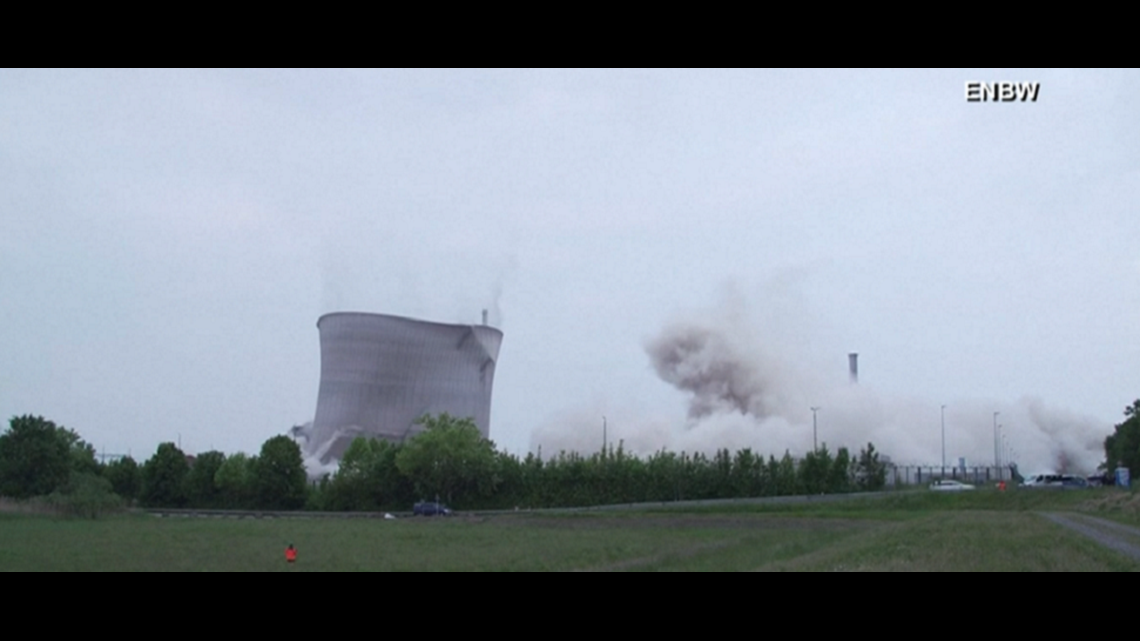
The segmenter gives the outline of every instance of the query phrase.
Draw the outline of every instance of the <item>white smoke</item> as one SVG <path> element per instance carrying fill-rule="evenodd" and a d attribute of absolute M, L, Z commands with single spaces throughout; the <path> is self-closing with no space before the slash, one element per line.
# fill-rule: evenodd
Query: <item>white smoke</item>
<path fill-rule="evenodd" d="M 336 444 L 365 434 L 364 429 L 354 425 L 337 429 L 329 440 L 319 443 L 311 438 L 313 425 L 311 421 L 294 427 L 291 431 L 292 437 L 297 441 L 301 448 L 302 456 L 307 475 L 310 480 L 318 480 L 326 475 L 334 475 L 339 468 L 339 459 L 328 457 L 329 451 Z M 327 463 L 321 462 L 328 458 Z"/>
<path fill-rule="evenodd" d="M 833 451 L 844 446 L 855 452 L 869 442 L 899 464 L 940 465 L 942 455 L 941 440 L 942 408 L 930 400 L 890 397 L 865 384 L 850 384 L 845 374 L 846 353 L 836 354 L 829 365 L 813 364 L 804 324 L 751 312 L 740 296 L 730 296 L 714 309 L 684 316 L 670 323 L 644 345 L 657 376 L 687 396 L 687 418 L 647 418 L 632 411 L 605 405 L 560 415 L 532 433 L 532 451 L 541 445 L 545 457 L 563 450 L 590 453 L 600 450 L 602 435 L 601 415 L 607 414 L 612 425 L 609 443 L 623 442 L 626 450 L 645 455 L 661 449 L 710 452 L 722 448 L 735 450 L 747 447 L 764 454 L 803 454 L 813 447 L 813 407 L 818 407 L 818 441 Z M 1103 458 L 1103 440 L 1113 427 L 1094 419 L 1049 407 L 1040 399 L 1026 397 L 1014 402 L 960 399 L 949 402 L 945 411 L 947 464 L 956 465 L 960 456 L 970 465 L 992 465 L 997 457 L 1017 463 L 1023 472 L 1093 472 Z M 996 422 L 1004 438 L 994 436 Z"/>

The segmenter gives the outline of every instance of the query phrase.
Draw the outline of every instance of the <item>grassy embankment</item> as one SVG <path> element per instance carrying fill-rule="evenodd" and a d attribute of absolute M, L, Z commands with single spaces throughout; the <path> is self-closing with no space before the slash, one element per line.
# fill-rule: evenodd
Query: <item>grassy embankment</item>
<path fill-rule="evenodd" d="M 1104 503 L 1124 501 L 1111 492 L 981 491 L 954 496 L 920 492 L 838 502 L 742 505 L 566 514 L 535 514 L 402 520 L 157 518 L 148 516 L 120 516 L 94 521 L 68 520 L 38 515 L 0 514 L 0 570 L 352 571 L 629 570 L 1084 570 L 1137 570 L 1140 565 L 1043 519 L 1037 512 L 1083 512 L 1111 517 Z M 296 566 L 285 565 L 282 550 L 292 542 L 301 554 Z"/>

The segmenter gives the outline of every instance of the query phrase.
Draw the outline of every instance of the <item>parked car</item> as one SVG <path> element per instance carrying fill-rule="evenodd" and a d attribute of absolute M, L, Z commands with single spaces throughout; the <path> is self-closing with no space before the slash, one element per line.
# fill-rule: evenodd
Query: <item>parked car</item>
<path fill-rule="evenodd" d="M 1086 479 L 1091 487 L 1113 486 L 1115 482 L 1114 476 L 1106 472 L 1087 477 Z"/>
<path fill-rule="evenodd" d="M 1089 481 L 1083 477 L 1065 474 L 1041 474 L 1028 477 L 1020 486 L 1027 488 L 1086 488 L 1090 486 Z"/>
<path fill-rule="evenodd" d="M 933 482 L 930 486 L 930 490 L 942 492 L 954 492 L 975 490 L 977 488 L 973 485 L 967 484 L 955 480 L 941 479 Z"/>
<path fill-rule="evenodd" d="M 1059 475 L 1038 474 L 1040 475 L 1033 475 L 1028 477 L 1021 483 L 1021 487 L 1028 488 L 1060 486 Z"/>
<path fill-rule="evenodd" d="M 412 513 L 416 516 L 448 516 L 452 514 L 452 510 L 442 503 L 434 502 L 419 502 L 414 504 Z"/>

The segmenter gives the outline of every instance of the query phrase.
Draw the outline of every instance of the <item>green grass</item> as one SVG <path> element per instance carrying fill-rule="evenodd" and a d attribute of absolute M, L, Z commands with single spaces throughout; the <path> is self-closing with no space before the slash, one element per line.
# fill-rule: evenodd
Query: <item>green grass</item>
<path fill-rule="evenodd" d="M 1098 517 L 1116 521 L 1136 527 L 1140 527 L 1140 490 L 1122 491 L 1111 489 L 1106 489 L 1092 495 L 1080 505 L 1080 510 Z"/>
<path fill-rule="evenodd" d="M 628 562 L 739 540 L 740 528 L 709 520 L 685 523 L 666 518 L 552 518 L 504 517 L 486 520 L 446 519 L 413 519 L 401 521 L 321 519 L 240 520 L 183 518 L 125 517 L 86 521 L 30 516 L 0 516 L 0 571 L 68 570 L 177 571 L 431 571 L 524 571 L 605 569 Z M 283 563 L 283 549 L 292 542 L 299 550 L 299 562 L 291 567 Z M 828 533 L 809 535 L 826 542 Z"/>
<path fill-rule="evenodd" d="M 1005 571 L 1112 571 L 1140 569 L 1135 562 L 1048 521 L 1036 513 L 1083 511 L 1103 517 L 1110 512 L 1104 505 L 1124 504 L 1107 492 L 981 491 L 961 494 L 901 493 L 845 501 L 707 506 L 695 508 L 573 513 L 532 513 L 444 519 L 362 520 L 300 518 L 266 519 L 169 518 L 133 515 L 86 521 L 25 514 L 0 514 L 0 571 L 571 571 L 899 571 L 980 570 Z M 299 563 L 290 567 L 284 562 L 283 549 L 292 542 L 299 551 Z"/>
<path fill-rule="evenodd" d="M 842 500 L 813 500 L 786 502 L 730 503 L 684 508 L 686 512 L 705 514 L 750 514 L 795 515 L 808 517 L 845 518 L 883 520 L 905 520 L 925 516 L 936 512 L 969 510 L 1006 511 L 1064 511 L 1080 509 L 1093 498 L 1112 491 L 1069 491 L 1012 489 L 1002 492 L 987 487 L 976 491 L 953 493 L 939 493 L 926 490 L 902 491 L 871 497 L 855 497 Z M 674 508 L 663 506 L 653 510 L 662 513 L 673 512 Z"/>
<path fill-rule="evenodd" d="M 773 563 L 757 569 L 776 571 L 1120 571 L 1136 571 L 1140 565 L 1067 530 L 1062 529 L 1036 514 L 1021 512 L 966 511 L 955 513 L 941 513 L 887 526 L 789 561 Z"/>

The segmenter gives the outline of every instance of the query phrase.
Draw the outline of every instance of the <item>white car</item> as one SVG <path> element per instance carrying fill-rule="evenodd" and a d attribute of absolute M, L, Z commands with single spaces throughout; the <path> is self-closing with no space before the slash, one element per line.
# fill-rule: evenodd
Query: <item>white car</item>
<path fill-rule="evenodd" d="M 930 486 L 930 490 L 942 492 L 954 492 L 975 490 L 977 488 L 973 485 L 967 484 L 959 482 L 959 481 L 943 479 L 934 481 Z"/>

